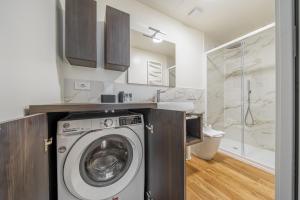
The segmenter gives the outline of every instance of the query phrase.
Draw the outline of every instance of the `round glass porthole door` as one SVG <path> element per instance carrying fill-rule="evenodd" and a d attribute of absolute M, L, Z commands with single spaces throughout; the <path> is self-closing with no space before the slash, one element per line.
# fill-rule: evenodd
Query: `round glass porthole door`
<path fill-rule="evenodd" d="M 74 196 L 79 199 L 91 200 L 108 199 L 119 193 L 130 184 L 139 170 L 143 159 L 143 147 L 139 137 L 137 135 L 133 130 L 124 127 L 124 128 L 98 130 L 93 132 L 88 133 L 77 140 L 70 150 L 65 160 L 63 173 L 65 185 L 69 192 Z"/>
<path fill-rule="evenodd" d="M 102 137 L 93 142 L 90 146 L 88 146 L 84 152 L 80 161 L 80 173 L 84 181 L 88 184 L 95 187 L 104 187 L 112 184 L 119 180 L 127 171 L 132 161 L 133 151 L 130 143 L 124 136 L 116 135 L 107 135 L 109 136 Z"/>

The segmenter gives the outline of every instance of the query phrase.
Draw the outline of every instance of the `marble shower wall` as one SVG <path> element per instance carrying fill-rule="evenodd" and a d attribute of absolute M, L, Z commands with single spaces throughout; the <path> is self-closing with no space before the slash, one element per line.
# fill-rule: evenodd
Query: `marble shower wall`
<path fill-rule="evenodd" d="M 157 90 L 160 89 L 166 92 L 161 94 L 161 102 L 176 101 L 190 101 L 194 103 L 195 108 L 194 112 L 201 113 L 205 111 L 205 107 L 204 90 L 200 89 L 178 88 L 156 87 L 140 85 L 130 84 L 125 84 L 112 82 L 92 81 L 86 80 L 64 79 L 64 88 L 63 92 L 64 96 L 64 103 L 101 103 L 101 94 L 112 94 L 117 95 L 120 91 L 124 91 L 126 93 L 133 93 L 133 102 L 151 102 L 155 101 L 156 97 Z M 74 86 L 76 81 L 89 81 L 91 86 L 90 90 L 76 90 Z"/>
<path fill-rule="evenodd" d="M 245 139 L 245 143 L 254 146 L 274 151 L 275 149 L 275 118 L 276 114 L 275 99 L 276 92 L 275 87 L 275 29 L 272 28 L 244 40 L 242 46 L 237 48 L 224 48 L 217 51 L 213 52 L 208 55 L 207 112 L 208 121 L 214 128 L 226 131 L 226 138 L 234 140 L 241 141 L 242 131 L 244 127 Z M 248 80 L 250 83 L 251 94 L 250 103 L 250 108 L 254 118 L 254 125 L 252 125 L 250 116 L 248 114 L 246 126 L 242 126 L 242 115 L 245 117 L 248 106 Z M 242 69 L 242 57 L 245 61 Z M 244 106 L 244 113 L 242 114 L 241 107 Z M 242 101 L 242 89 L 244 92 L 244 96 Z M 242 80 L 245 86 L 242 88 Z"/>
<path fill-rule="evenodd" d="M 245 66 L 246 64 L 245 71 L 245 100 L 247 100 L 247 83 L 249 80 L 252 92 L 251 95 L 251 108 L 254 119 L 254 126 L 245 126 L 245 141 L 249 144 L 255 144 L 266 149 L 275 151 L 275 130 L 276 108 L 276 73 L 275 37 L 275 27 L 245 40 Z M 245 113 L 248 107 L 247 101 L 245 103 Z M 247 119 L 249 123 L 249 116 Z"/>
<path fill-rule="evenodd" d="M 212 53 L 207 56 L 207 92 L 207 123 L 208 125 L 212 125 L 215 129 L 224 130 L 224 74 L 224 62 L 223 49 L 219 50 Z"/>

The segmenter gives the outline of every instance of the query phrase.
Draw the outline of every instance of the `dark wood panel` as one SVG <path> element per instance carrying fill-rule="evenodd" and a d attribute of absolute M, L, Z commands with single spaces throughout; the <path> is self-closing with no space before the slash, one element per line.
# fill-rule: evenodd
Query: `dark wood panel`
<path fill-rule="evenodd" d="M 202 140 L 196 137 L 194 137 L 187 135 L 186 138 L 186 146 L 189 146 L 197 144 L 202 142 Z"/>
<path fill-rule="evenodd" d="M 119 71 L 126 71 L 130 65 L 130 15 L 126 13 L 111 7 L 107 5 L 106 10 L 106 23 L 105 46 L 105 68 L 107 69 Z"/>
<path fill-rule="evenodd" d="M 47 119 L 46 115 L 42 114 L 40 115 L 30 116 L 25 118 L 0 124 L 0 150 L 1 154 L 0 159 L 0 200 L 49 200 L 49 178 L 48 153 L 44 153 L 44 139 L 48 139 L 47 123 Z"/>
<path fill-rule="evenodd" d="M 118 104 L 63 104 L 43 105 L 30 105 L 29 108 L 29 112 L 30 114 L 58 112 L 84 112 L 95 111 L 116 110 L 120 110 L 137 109 L 156 108 L 158 104 L 154 103 L 122 103 Z"/>
<path fill-rule="evenodd" d="M 146 166 L 147 173 L 146 182 L 146 191 L 150 191 L 152 197 L 156 200 L 185 200 L 185 125 L 185 113 L 183 112 L 151 109 L 146 120 L 154 126 L 154 133 L 152 134 L 148 131 L 146 143 L 147 147 Z"/>
<path fill-rule="evenodd" d="M 186 144 L 188 146 L 193 145 L 199 143 L 203 141 L 203 114 L 187 114 L 186 121 L 186 135 L 187 133 Z"/>
<path fill-rule="evenodd" d="M 97 43 L 96 34 L 97 8 L 96 1 L 92 0 L 66 0 L 65 23 L 65 48 L 66 56 L 68 60 L 72 65 L 76 65 L 90 67 L 96 67 L 97 59 Z"/>

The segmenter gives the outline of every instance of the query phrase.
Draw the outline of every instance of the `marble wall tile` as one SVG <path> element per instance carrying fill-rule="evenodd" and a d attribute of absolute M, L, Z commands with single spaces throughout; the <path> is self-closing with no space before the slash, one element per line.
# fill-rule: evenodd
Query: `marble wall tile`
<path fill-rule="evenodd" d="M 194 112 L 205 112 L 205 107 L 204 90 L 199 89 L 181 88 L 175 88 L 157 87 L 129 84 L 125 84 L 109 82 L 95 81 L 89 81 L 91 85 L 91 89 L 86 91 L 84 90 L 78 90 L 74 89 L 75 81 L 79 81 L 81 80 L 69 79 L 65 79 L 64 82 L 64 91 L 63 89 L 65 103 L 100 103 L 101 99 L 100 100 L 101 94 L 112 94 L 117 95 L 120 91 L 124 91 L 126 93 L 133 93 L 133 102 L 152 102 L 156 100 L 157 90 L 162 90 L 164 93 L 161 94 L 161 101 L 165 102 L 172 101 L 190 101 L 194 103 L 195 107 Z"/>
<path fill-rule="evenodd" d="M 223 130 L 224 128 L 224 62 L 223 51 L 221 50 L 208 55 L 207 62 L 208 71 L 207 74 L 207 109 L 209 112 L 207 116 L 207 124 L 212 126 L 217 129 Z"/>
<path fill-rule="evenodd" d="M 275 67 L 276 69 L 275 58 L 275 31 L 274 28 L 263 32 L 246 40 L 245 41 L 245 82 L 250 81 L 251 91 L 250 105 L 255 122 L 253 126 L 245 126 L 245 139 L 246 143 L 264 148 L 270 150 L 275 150 L 275 130 L 276 108 L 275 100 L 276 98 L 276 74 Z M 247 84 L 245 84 L 245 97 L 246 101 L 248 97 L 248 92 Z M 245 110 L 249 107 L 248 100 L 245 103 Z"/>

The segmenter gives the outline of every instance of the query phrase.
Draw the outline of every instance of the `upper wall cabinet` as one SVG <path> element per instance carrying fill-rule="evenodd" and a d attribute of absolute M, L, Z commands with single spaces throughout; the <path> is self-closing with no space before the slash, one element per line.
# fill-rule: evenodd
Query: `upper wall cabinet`
<path fill-rule="evenodd" d="M 105 44 L 106 48 L 105 52 L 105 69 L 120 71 L 126 71 L 130 65 L 130 15 L 126 13 L 111 7 L 107 6 L 106 9 L 106 29 Z"/>
<path fill-rule="evenodd" d="M 96 32 L 97 8 L 96 1 L 92 0 L 66 0 L 65 27 L 65 51 L 66 57 L 70 63 L 70 64 L 75 65 L 90 67 L 96 67 L 97 61 L 97 45 Z"/>

